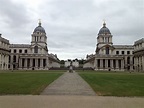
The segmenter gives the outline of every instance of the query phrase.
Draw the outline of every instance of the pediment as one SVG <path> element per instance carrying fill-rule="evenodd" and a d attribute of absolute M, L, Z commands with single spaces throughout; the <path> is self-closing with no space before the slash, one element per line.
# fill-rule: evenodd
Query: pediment
<path fill-rule="evenodd" d="M 100 49 L 107 49 L 105 48 L 110 47 L 108 48 L 112 50 L 116 49 L 112 46 L 108 44 L 105 45 L 99 48 L 97 46 L 96 51 L 96 53 L 99 52 Z"/>
<path fill-rule="evenodd" d="M 109 49 L 112 49 L 113 51 L 114 47 L 112 46 L 107 44 L 107 45 L 102 46 L 100 49 L 101 49 L 109 47 Z"/>
<path fill-rule="evenodd" d="M 38 48 L 44 48 L 42 46 L 36 43 L 34 44 L 29 47 L 34 48 L 36 46 L 40 47 Z"/>

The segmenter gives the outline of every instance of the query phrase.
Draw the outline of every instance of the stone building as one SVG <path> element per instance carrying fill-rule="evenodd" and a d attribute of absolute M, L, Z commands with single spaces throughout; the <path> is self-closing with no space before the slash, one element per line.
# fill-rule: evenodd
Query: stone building
<path fill-rule="evenodd" d="M 65 63 L 65 67 L 69 67 L 71 65 L 76 68 L 80 67 L 79 66 L 79 62 L 76 58 L 75 60 L 66 60 Z"/>
<path fill-rule="evenodd" d="M 133 70 L 133 66 L 134 62 L 133 57 L 133 49 L 134 51 L 133 45 L 113 45 L 112 37 L 113 37 L 110 31 L 106 26 L 106 24 L 104 21 L 103 26 L 99 31 L 97 38 L 97 43 L 96 50 L 94 55 L 87 55 L 87 59 L 83 67 L 84 68 L 93 68 L 95 70 L 105 70 L 120 71 L 129 70 Z"/>
<path fill-rule="evenodd" d="M 16 69 L 23 70 L 47 70 L 52 67 L 60 67 L 59 61 L 56 55 L 52 54 L 48 54 L 47 42 L 47 38 L 45 30 L 41 25 L 41 22 L 39 22 L 37 27 L 34 30 L 31 36 L 31 44 L 10 44 L 10 52 L 11 52 L 9 60 L 9 64 L 10 64 L 9 68 L 12 70 L 18 70 Z"/>
<path fill-rule="evenodd" d="M 134 63 L 135 71 L 144 71 L 144 38 L 141 39 L 137 41 L 135 41 L 134 46 L 134 60 L 135 62 Z"/>
<path fill-rule="evenodd" d="M 8 40 L 4 38 L 3 39 L 0 33 L 0 70 L 8 70 L 8 65 L 9 51 L 9 40 Z"/>

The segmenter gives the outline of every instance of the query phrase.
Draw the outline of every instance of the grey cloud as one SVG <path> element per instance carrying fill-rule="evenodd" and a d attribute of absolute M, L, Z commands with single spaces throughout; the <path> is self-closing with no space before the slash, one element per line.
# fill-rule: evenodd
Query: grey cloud
<path fill-rule="evenodd" d="M 105 19 L 107 26 L 110 30 L 113 36 L 113 44 L 133 44 L 134 41 L 140 38 L 144 37 L 144 31 L 143 33 L 144 23 L 144 0 L 103 0 L 101 1 L 95 0 L 45 0 L 37 7 L 39 8 L 32 12 L 36 15 L 31 15 L 30 10 L 25 4 L 21 4 L 7 0 L 1 0 L 0 14 L 2 17 L 0 20 L 4 21 L 7 24 L 2 23 L 2 25 L 0 25 L 0 29 L 4 29 L 3 31 L 9 36 L 12 42 L 18 43 L 30 43 L 31 38 L 31 34 L 33 30 L 37 25 L 37 21 L 38 17 L 42 19 L 42 25 L 45 29 L 47 33 L 48 39 L 48 48 L 50 53 L 56 53 L 60 59 L 85 57 L 87 54 L 94 53 L 96 46 L 96 40 L 98 32 L 102 26 L 102 20 Z M 16 39 L 11 38 L 10 35 L 17 37 Z M 9 28 L 3 28 L 7 26 Z"/>
<path fill-rule="evenodd" d="M 24 5 L 15 3 L 9 0 L 2 0 L 0 1 L 2 5 L 0 7 L 0 15 L 3 16 L 3 20 L 4 20 L 6 24 L 8 24 L 11 29 L 17 28 L 17 30 L 20 26 L 20 28 L 24 27 L 26 23 L 30 23 L 29 22 L 28 18 L 29 19 L 28 17 L 30 16 L 28 16 L 26 8 L 25 9 Z"/>

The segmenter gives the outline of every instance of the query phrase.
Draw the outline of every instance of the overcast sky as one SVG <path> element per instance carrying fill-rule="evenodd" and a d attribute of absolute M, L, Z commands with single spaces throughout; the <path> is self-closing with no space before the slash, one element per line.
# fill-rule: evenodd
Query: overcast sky
<path fill-rule="evenodd" d="M 45 29 L 48 39 L 48 45 L 49 53 L 53 53 L 57 55 L 59 59 L 72 59 L 79 58 L 77 59 L 85 58 L 87 54 L 94 54 L 95 52 L 97 42 L 96 38 L 99 31 L 102 26 L 104 18 L 106 21 L 106 23 L 113 36 L 113 41 L 114 45 L 133 45 L 135 41 L 144 37 L 144 0 L 0 0 L 0 32 L 4 38 L 7 38 L 11 44 L 30 44 L 31 40 L 31 35 L 33 31 L 38 24 L 38 19 L 41 19 L 42 25 Z"/>

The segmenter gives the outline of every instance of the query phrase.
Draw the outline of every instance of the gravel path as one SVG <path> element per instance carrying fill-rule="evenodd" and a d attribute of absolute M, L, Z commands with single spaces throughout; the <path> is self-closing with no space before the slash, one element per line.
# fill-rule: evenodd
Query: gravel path
<path fill-rule="evenodd" d="M 72 73 L 66 72 L 46 88 L 41 94 L 42 95 L 89 95 L 94 96 L 96 95 L 94 91 L 92 89 L 87 83 L 87 82 L 84 81 L 76 72 Z"/>

